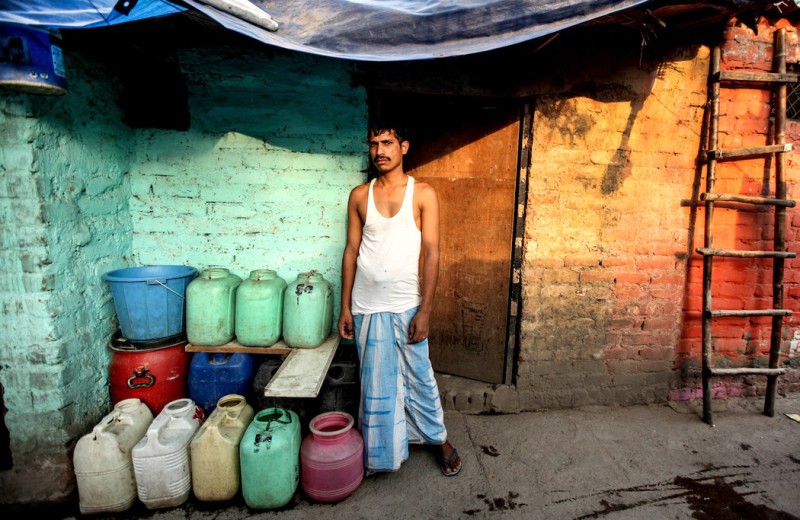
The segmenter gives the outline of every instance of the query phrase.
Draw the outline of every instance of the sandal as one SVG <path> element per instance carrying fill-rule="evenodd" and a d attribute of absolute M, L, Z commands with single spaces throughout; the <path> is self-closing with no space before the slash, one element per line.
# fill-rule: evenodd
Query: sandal
<path fill-rule="evenodd" d="M 452 463 L 457 459 L 458 455 L 457 449 L 454 447 L 450 455 L 446 458 L 441 455 L 442 454 L 437 454 L 437 459 L 440 466 L 441 471 L 443 475 L 449 477 L 456 476 L 461 470 L 463 464 L 459 464 L 457 468 L 453 469 Z M 447 470 L 449 467 L 452 471 L 448 472 Z"/>

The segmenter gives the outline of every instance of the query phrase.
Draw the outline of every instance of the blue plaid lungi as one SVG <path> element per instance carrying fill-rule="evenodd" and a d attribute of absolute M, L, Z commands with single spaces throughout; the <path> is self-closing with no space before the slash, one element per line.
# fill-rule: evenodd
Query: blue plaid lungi
<path fill-rule="evenodd" d="M 415 308 L 401 313 L 384 312 L 366 315 L 354 315 L 355 340 L 360 361 L 361 395 L 359 414 L 359 424 L 364 443 L 365 468 L 372 471 L 396 471 L 408 457 L 408 444 L 443 444 L 447 438 L 439 392 L 429 357 L 429 348 L 427 339 L 415 344 L 408 344 L 410 322 L 419 308 Z"/>

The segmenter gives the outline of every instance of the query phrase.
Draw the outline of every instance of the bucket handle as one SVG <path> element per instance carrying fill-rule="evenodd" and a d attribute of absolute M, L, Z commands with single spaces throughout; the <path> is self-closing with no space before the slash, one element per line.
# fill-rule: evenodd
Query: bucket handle
<path fill-rule="evenodd" d="M 153 279 L 155 280 L 148 280 L 147 284 L 153 285 L 157 284 L 162 286 L 169 291 L 173 293 L 183 299 L 185 299 L 185 297 L 179 293 L 170 288 L 165 284 L 161 281 L 157 279 Z"/>

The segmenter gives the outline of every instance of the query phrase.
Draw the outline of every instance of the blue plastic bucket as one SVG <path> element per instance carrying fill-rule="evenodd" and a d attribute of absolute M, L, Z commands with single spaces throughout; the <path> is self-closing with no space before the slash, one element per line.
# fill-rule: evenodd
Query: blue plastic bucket
<path fill-rule="evenodd" d="M 104 279 L 109 282 L 122 335 L 127 339 L 135 341 L 144 341 L 169 337 L 185 333 L 185 302 L 186 288 L 191 280 L 197 276 L 198 272 L 193 266 L 145 266 L 116 270 L 105 274 Z"/>

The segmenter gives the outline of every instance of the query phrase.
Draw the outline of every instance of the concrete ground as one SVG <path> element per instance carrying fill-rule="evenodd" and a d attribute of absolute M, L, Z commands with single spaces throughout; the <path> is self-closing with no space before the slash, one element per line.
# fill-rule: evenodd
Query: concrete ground
<path fill-rule="evenodd" d="M 441 474 L 430 451 L 414 446 L 409 459 L 397 473 L 368 476 L 353 495 L 335 504 L 315 504 L 298 492 L 292 502 L 280 510 L 250 510 L 241 499 L 221 504 L 201 503 L 192 498 L 181 507 L 149 511 L 138 502 L 129 511 L 111 516 L 95 515 L 90 518 L 179 520 L 290 519 L 330 518 L 361 519 L 607 519 L 611 520 L 710 519 L 800 519 L 800 424 L 785 414 L 800 414 L 800 394 L 777 397 L 774 418 L 762 415 L 763 398 L 714 401 L 714 428 L 701 420 L 701 402 L 643 406 L 581 409 L 502 415 L 471 415 L 450 411 L 445 416 L 451 441 L 459 449 L 464 465 L 460 475 L 448 479 Z M 76 501 L 57 508 L 7 508 L 0 511 L 3 518 L 81 518 Z"/>

